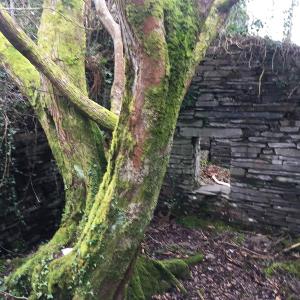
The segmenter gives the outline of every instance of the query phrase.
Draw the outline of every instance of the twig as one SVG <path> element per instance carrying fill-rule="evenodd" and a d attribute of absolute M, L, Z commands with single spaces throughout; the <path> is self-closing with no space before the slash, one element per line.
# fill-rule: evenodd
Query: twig
<path fill-rule="evenodd" d="M 227 251 L 224 251 L 226 259 L 232 264 L 240 268 L 243 268 L 243 264 L 241 262 L 233 260 L 226 252 Z"/>
<path fill-rule="evenodd" d="M 6 297 L 10 297 L 14 299 L 19 299 L 26 300 L 30 298 L 24 297 L 20 296 L 22 297 L 15 296 L 7 292 L 1 291 L 0 290 L 0 295 L 2 295 Z"/>
<path fill-rule="evenodd" d="M 282 251 L 285 253 L 300 247 L 300 242 L 295 244 L 294 244 L 289 247 L 286 248 Z"/>
<path fill-rule="evenodd" d="M 277 51 L 278 47 L 276 46 L 275 50 L 272 57 L 272 71 L 274 71 L 274 60 L 277 53 Z"/>
<path fill-rule="evenodd" d="M 293 88 L 291 92 L 289 93 L 288 98 L 289 99 L 290 99 L 299 86 L 298 84 L 297 86 Z"/>
<path fill-rule="evenodd" d="M 263 68 L 262 72 L 259 78 L 259 87 L 258 96 L 262 95 L 261 94 L 261 91 L 262 79 L 265 72 L 265 69 Z"/>
<path fill-rule="evenodd" d="M 197 293 L 201 300 L 205 300 L 205 299 L 200 291 L 201 290 L 197 290 Z"/>
<path fill-rule="evenodd" d="M 32 192 L 33 191 L 36 198 L 38 202 L 38 203 L 42 203 L 41 202 L 34 188 L 31 175 L 30 176 L 30 183 L 32 188 Z"/>
<path fill-rule="evenodd" d="M 251 250 L 242 246 L 241 246 L 227 242 L 221 242 L 224 244 L 228 245 L 232 247 L 239 248 L 237 249 L 243 250 L 247 252 L 248 252 L 249 255 L 256 258 L 265 259 L 271 259 L 272 257 L 273 256 L 269 256 L 258 253 Z"/>
<path fill-rule="evenodd" d="M 42 10 L 45 9 L 50 10 L 62 16 L 66 21 L 70 22 L 79 27 L 86 30 L 95 30 L 95 28 L 87 28 L 81 25 L 75 21 L 65 15 L 59 11 L 51 7 L 19 7 L 9 8 L 1 7 L 0 10 L 9 11 L 30 11 Z"/>
<path fill-rule="evenodd" d="M 217 184 L 226 186 L 230 187 L 230 184 L 222 181 L 219 181 L 216 177 L 216 175 L 213 175 L 212 178 Z"/>
<path fill-rule="evenodd" d="M 7 249 L 4 247 L 0 245 L 0 248 L 5 251 L 14 255 L 18 254 L 18 253 L 11 250 Z"/>
<path fill-rule="evenodd" d="M 272 246 L 273 248 L 279 244 L 283 241 L 287 239 L 287 237 L 288 236 L 284 235 L 280 237 L 279 238 L 274 244 L 273 242 Z"/>

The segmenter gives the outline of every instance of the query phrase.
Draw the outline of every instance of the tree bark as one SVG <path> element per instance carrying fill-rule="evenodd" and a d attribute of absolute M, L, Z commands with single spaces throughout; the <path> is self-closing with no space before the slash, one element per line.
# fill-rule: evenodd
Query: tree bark
<path fill-rule="evenodd" d="M 55 253 L 59 255 L 64 247 L 72 247 L 76 240 L 76 235 L 80 233 L 80 224 L 84 224 L 85 220 L 83 216 L 91 207 L 106 167 L 106 161 L 102 141 L 102 135 L 96 124 L 79 111 L 74 105 L 61 95 L 44 76 L 40 74 L 28 60 L 24 57 L 6 40 L 4 36 L 0 34 L 0 58 L 5 68 L 15 80 L 23 93 L 29 100 L 46 134 L 51 149 L 64 181 L 65 189 L 65 209 L 59 229 L 51 240 L 46 246 L 42 247 L 11 277 L 11 281 L 23 282 L 21 286 L 21 292 L 35 285 L 32 292 L 39 287 L 38 282 L 39 278 L 34 279 L 32 274 L 39 274 L 49 260 Z M 39 47 L 50 57 L 60 63 L 64 72 L 74 79 L 78 87 L 86 96 L 85 63 L 85 31 L 76 25 L 80 21 L 83 27 L 83 9 L 84 1 L 78 0 L 76 9 L 62 6 L 62 1 L 47 1 L 43 4 L 47 7 L 52 7 L 54 11 L 65 9 L 64 15 L 58 14 L 53 15 L 53 10 L 44 10 L 39 31 Z M 76 20 L 76 24 L 66 20 L 71 18 Z"/>
<path fill-rule="evenodd" d="M 18 270 L 10 277 L 9 286 L 23 292 L 29 291 L 31 299 L 51 297 L 55 299 L 125 299 L 131 275 L 134 269 L 140 243 L 143 238 L 144 232 L 152 217 L 167 166 L 172 140 L 181 103 L 196 66 L 204 56 L 207 49 L 225 20 L 231 6 L 236 1 L 228 0 L 203 1 L 185 0 L 118 0 L 119 18 L 123 33 L 123 41 L 126 48 L 128 66 L 126 72 L 126 89 L 120 117 L 114 132 L 106 172 L 101 183 L 98 187 L 96 196 L 84 210 L 84 220 L 77 231 L 76 241 L 72 243 L 73 251 L 65 256 L 59 256 L 56 247 L 51 256 L 43 256 L 43 263 L 36 264 L 34 277 L 23 276 L 26 266 Z M 56 48 L 46 42 L 47 34 L 58 30 L 50 14 L 42 19 L 40 38 L 43 42 L 38 45 L 53 56 Z M 55 125 L 61 128 L 60 119 L 70 112 L 66 106 L 60 107 L 61 101 L 54 100 L 60 114 L 60 118 L 53 118 Z M 63 62 L 69 61 L 67 57 L 63 57 Z M 21 287 L 26 280 L 26 289 Z M 42 69 L 46 76 L 51 76 Z M 135 299 L 146 299 L 142 296 Z M 76 143 L 76 134 L 73 142 Z M 73 11 L 74 8 L 65 11 Z"/>
<path fill-rule="evenodd" d="M 120 114 L 123 99 L 125 88 L 125 67 L 124 50 L 122 38 L 121 29 L 119 25 L 114 20 L 107 7 L 105 0 L 94 0 L 96 10 L 99 16 L 102 23 L 111 36 L 113 40 L 114 46 L 114 80 L 113 85 L 111 91 L 111 111 L 118 115 Z"/>

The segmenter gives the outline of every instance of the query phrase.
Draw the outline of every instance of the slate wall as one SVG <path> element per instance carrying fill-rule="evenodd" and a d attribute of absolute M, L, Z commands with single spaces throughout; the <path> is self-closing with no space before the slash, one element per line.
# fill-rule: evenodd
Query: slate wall
<path fill-rule="evenodd" d="M 58 227 L 64 204 L 64 192 L 62 179 L 58 171 L 44 133 L 36 121 L 30 118 L 25 121 L 26 127 L 25 126 L 18 130 L 14 135 L 14 148 L 12 154 L 12 158 L 14 162 L 12 170 L 10 171 L 11 175 L 14 179 L 15 198 L 0 198 L 0 256 L 8 251 L 20 252 L 37 243 L 50 238 Z M 0 186 L 0 190 L 5 188 L 5 186 Z M 32 114 L 31 109 L 27 113 Z"/>
<path fill-rule="evenodd" d="M 203 63 L 198 68 L 179 118 L 166 183 L 173 182 L 173 186 L 189 192 L 198 186 L 197 177 L 193 177 L 194 171 L 199 169 L 199 156 L 195 155 L 195 143 L 200 144 L 201 149 L 209 150 L 210 161 L 231 168 L 231 192 L 229 198 L 229 204 L 233 214 L 244 222 L 256 223 L 264 226 L 269 225 L 300 233 L 300 92 L 300 57 L 298 48 L 254 39 L 246 39 L 230 43 L 226 41 L 218 48 L 212 47 Z M 194 153 L 189 153 L 193 147 Z"/>

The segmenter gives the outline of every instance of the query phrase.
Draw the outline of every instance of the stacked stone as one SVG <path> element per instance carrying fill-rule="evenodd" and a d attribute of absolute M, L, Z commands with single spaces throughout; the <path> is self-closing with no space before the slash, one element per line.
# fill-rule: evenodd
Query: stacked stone
<path fill-rule="evenodd" d="M 258 224 L 276 226 L 295 232 L 300 233 L 300 96 L 300 52 L 298 48 L 278 45 L 274 43 L 262 44 L 261 40 L 248 39 L 243 41 L 244 45 L 233 43 L 226 48 L 211 48 L 205 60 L 198 68 L 196 76 L 193 80 L 183 109 L 179 118 L 177 132 L 174 143 L 179 139 L 189 141 L 200 139 L 201 149 L 208 149 L 210 153 L 210 160 L 214 163 L 231 167 L 231 190 L 229 203 L 235 216 L 239 215 L 243 221 Z M 186 189 L 187 193 L 195 189 L 195 181 L 188 181 L 192 183 Z M 171 162 L 179 150 L 177 146 L 172 153 Z M 169 178 L 177 171 L 173 168 L 168 170 Z M 195 159 L 192 168 L 195 171 L 197 163 Z"/>
<path fill-rule="evenodd" d="M 169 168 L 168 166 L 170 177 L 166 176 L 165 183 L 173 188 L 176 188 L 186 190 L 191 186 L 195 186 L 195 146 L 193 140 L 191 139 L 182 138 L 178 137 L 173 141 L 172 152 L 169 162 Z"/>
<path fill-rule="evenodd" d="M 14 137 L 14 145 L 15 149 L 13 153 L 15 163 L 13 172 L 16 183 L 15 189 L 17 193 L 15 203 L 7 203 L 1 198 L 1 210 L 2 215 L 0 221 L 0 255 L 5 253 L 8 250 L 23 249 L 30 245 L 34 244 L 51 237 L 59 223 L 64 201 L 64 192 L 62 180 L 59 174 L 48 144 L 45 136 L 41 128 L 38 126 L 33 130 L 25 131 L 19 130 Z"/>

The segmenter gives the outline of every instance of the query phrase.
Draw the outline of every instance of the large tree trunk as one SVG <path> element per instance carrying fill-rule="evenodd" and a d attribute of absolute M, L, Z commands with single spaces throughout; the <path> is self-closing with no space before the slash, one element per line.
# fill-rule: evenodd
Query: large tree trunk
<path fill-rule="evenodd" d="M 50 242 L 45 246 L 40 248 L 38 252 L 21 267 L 12 280 L 17 277 L 19 281 L 24 281 L 30 285 L 35 272 L 39 272 L 45 265 L 42 261 L 65 248 L 70 247 L 75 243 L 79 229 L 79 225 L 85 221 L 81 216 L 91 208 L 105 169 L 106 165 L 102 142 L 102 135 L 97 125 L 83 114 L 56 89 L 44 75 L 38 73 L 33 66 L 12 47 L 1 36 L 0 56 L 5 67 L 16 81 L 32 105 L 45 132 L 51 149 L 64 181 L 65 191 L 65 208 L 60 227 Z M 84 0 L 73 1 L 72 10 L 68 5 L 64 6 L 62 0 L 51 1 L 46 0 L 43 5 L 54 10 L 44 9 L 38 35 L 38 43 L 41 49 L 61 67 L 74 81 L 83 94 L 87 96 L 85 76 L 85 33 L 83 24 Z M 72 24 L 67 17 L 77 21 Z M 54 14 L 52 10 L 65 12 Z M 81 24 L 81 28 L 76 24 Z"/>
<path fill-rule="evenodd" d="M 126 75 L 126 88 L 120 117 L 114 132 L 106 172 L 100 185 L 100 180 L 102 168 L 98 143 L 102 139 L 96 132 L 96 125 L 64 98 L 64 90 L 60 89 L 62 96 L 42 74 L 40 82 L 41 92 L 32 100 L 50 143 L 53 152 L 63 175 L 67 190 L 66 209 L 60 231 L 68 231 L 60 243 L 61 233 L 34 256 L 10 277 L 9 285 L 17 291 L 29 294 L 32 299 L 50 298 L 59 299 L 125 299 L 129 281 L 146 227 L 151 220 L 167 165 L 174 131 L 181 103 L 196 66 L 202 58 L 235 1 L 231 0 L 200 1 L 188 0 L 117 0 L 119 16 L 127 58 Z M 81 91 L 85 93 L 84 67 L 82 54 L 84 50 L 84 34 L 81 28 L 63 19 L 57 14 L 44 10 L 39 33 L 39 46 L 74 80 L 79 83 Z M 70 19 L 82 20 L 82 0 L 74 0 L 70 2 L 47 0 L 44 7 L 53 5 Z M 0 45 L 0 56 L 12 74 L 16 73 L 10 63 L 10 57 L 4 54 Z M 73 246 L 73 251 L 65 256 L 61 256 L 59 250 L 66 246 Z M 10 41 L 15 42 L 9 35 L 3 32 Z M 22 53 L 30 59 L 30 53 Z M 98 174 L 90 177 L 90 172 Z M 30 61 L 38 67 L 35 61 Z M 138 299 L 144 299 L 142 295 Z"/>

